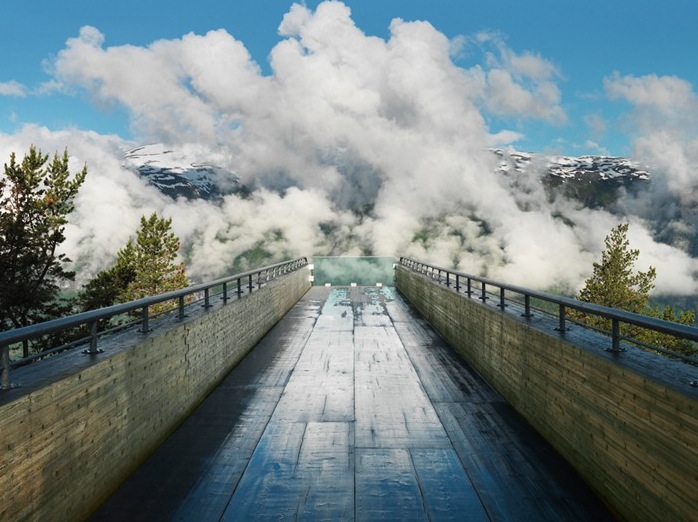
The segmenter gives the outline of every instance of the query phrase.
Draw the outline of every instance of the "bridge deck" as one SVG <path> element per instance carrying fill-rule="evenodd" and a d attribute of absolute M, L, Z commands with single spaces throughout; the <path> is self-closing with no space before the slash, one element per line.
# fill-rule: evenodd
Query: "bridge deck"
<path fill-rule="evenodd" d="M 602 520 L 612 517 L 562 459 L 489 386 L 453 352 L 392 288 L 334 288 L 314 287 L 197 410 L 96 514 L 94 520 L 247 520 L 251 519 L 368 520 Z"/>

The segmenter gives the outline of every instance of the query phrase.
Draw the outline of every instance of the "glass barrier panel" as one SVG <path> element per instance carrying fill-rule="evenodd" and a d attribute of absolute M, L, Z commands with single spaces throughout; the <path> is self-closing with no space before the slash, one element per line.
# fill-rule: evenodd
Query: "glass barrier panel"
<path fill-rule="evenodd" d="M 313 257 L 313 265 L 314 285 L 319 286 L 331 285 L 336 286 L 349 286 L 353 284 L 360 286 L 375 286 L 379 284 L 385 286 L 394 286 L 394 265 L 397 260 L 393 257 Z"/>

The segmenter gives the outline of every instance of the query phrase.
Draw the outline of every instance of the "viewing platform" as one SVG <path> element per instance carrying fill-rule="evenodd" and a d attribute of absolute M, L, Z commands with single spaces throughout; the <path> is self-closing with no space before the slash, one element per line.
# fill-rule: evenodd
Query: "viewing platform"
<path fill-rule="evenodd" d="M 610 515 L 574 470 L 489 386 L 433 331 L 423 318 L 391 287 L 313 287 L 240 363 L 194 413 L 95 514 L 93 520 L 229 520 L 590 520 L 613 520 Z"/>
<path fill-rule="evenodd" d="M 343 520 L 467 520 L 502 521 L 693 520 L 698 509 L 698 358 L 640 345 L 625 334 L 630 324 L 698 344 L 698 329 L 430 265 L 404 257 L 394 258 L 297 258 L 159 295 L 0 333 L 2 372 L 0 396 L 0 520 L 102 521 Z M 75 341 L 8 364 L 10 348 L 71 330 Z M 574 318 L 577 312 L 607 319 L 611 330 L 590 329 Z"/>

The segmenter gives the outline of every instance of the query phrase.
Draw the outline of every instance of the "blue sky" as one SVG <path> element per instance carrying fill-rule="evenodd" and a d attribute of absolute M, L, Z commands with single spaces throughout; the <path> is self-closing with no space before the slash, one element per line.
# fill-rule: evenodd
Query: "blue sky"
<path fill-rule="evenodd" d="M 607 0 L 569 1 L 469 0 L 347 0 L 355 25 L 366 34 L 389 40 L 391 19 L 400 18 L 406 21 L 425 20 L 450 39 L 461 37 L 471 38 L 484 32 L 497 34 L 513 53 L 532 53 L 557 68 L 552 80 L 559 90 L 559 105 L 565 116 L 563 122 L 482 111 L 491 133 L 508 130 L 521 134 L 514 146 L 528 151 L 557 150 L 572 154 L 603 152 L 618 155 L 631 154 L 634 125 L 626 118 L 633 104 L 621 96 L 611 100 L 603 83 L 615 73 L 622 77 L 676 77 L 688 83 L 695 94 L 698 83 L 698 1 L 692 0 L 649 1 Z M 245 46 L 264 74 L 271 74 L 268 58 L 271 49 L 284 38 L 277 31 L 292 2 L 284 0 L 227 1 L 217 0 L 182 1 L 124 0 L 118 2 L 21 0 L 0 0 L 3 23 L 0 40 L 0 132 L 12 134 L 26 124 L 46 125 L 50 130 L 72 127 L 138 140 L 145 137 L 134 131 L 131 109 L 121 102 L 106 102 L 79 85 L 46 92 L 45 85 L 55 79 L 50 71 L 55 57 L 84 26 L 94 26 L 104 37 L 103 47 L 146 46 L 157 40 L 178 39 L 191 32 L 202 35 L 211 30 L 222 28 Z M 455 64 L 469 69 L 482 61 L 484 56 L 466 52 L 452 56 Z M 306 1 L 304 5 L 313 10 L 319 2 Z"/>

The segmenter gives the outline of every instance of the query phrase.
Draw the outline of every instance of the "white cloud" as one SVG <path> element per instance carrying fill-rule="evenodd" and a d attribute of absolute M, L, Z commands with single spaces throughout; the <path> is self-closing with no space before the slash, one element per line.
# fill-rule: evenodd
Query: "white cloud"
<path fill-rule="evenodd" d="M 12 80 L 7 82 L 0 82 L 0 96 L 6 96 L 25 97 L 27 94 L 27 90 L 25 86 L 17 81 Z"/>
<path fill-rule="evenodd" d="M 698 180 L 695 175 L 695 169 L 698 164 L 698 95 L 690 83 L 677 77 L 650 75 L 640 77 L 630 76 L 621 76 L 617 72 L 603 82 L 608 96 L 612 99 L 623 99 L 631 104 L 631 110 L 626 116 L 627 125 L 634 138 L 634 153 L 636 157 L 657 168 L 658 172 L 665 174 L 667 188 L 675 193 L 694 192 L 698 185 Z"/>
<path fill-rule="evenodd" d="M 567 116 L 561 105 L 561 92 L 555 82 L 561 78 L 561 73 L 554 64 L 540 56 L 529 52 L 517 53 L 507 46 L 502 35 L 491 32 L 478 33 L 472 40 L 484 53 L 487 67 L 484 72 L 483 98 L 485 108 L 500 116 L 541 119 L 553 124 L 561 124 L 567 121 Z"/>
<path fill-rule="evenodd" d="M 535 91 L 528 90 L 521 84 L 516 82 L 508 70 L 492 69 L 487 76 L 489 88 L 486 99 L 486 106 L 497 115 L 508 116 L 533 117 L 555 123 L 563 123 L 566 119 L 565 111 L 560 107 L 560 91 L 553 82 L 543 82 L 538 85 Z"/>
<path fill-rule="evenodd" d="M 658 76 L 653 74 L 640 77 L 628 76 L 622 76 L 617 72 L 604 80 L 604 86 L 608 95 L 612 99 L 624 98 L 634 105 L 662 110 L 672 113 L 681 110 L 687 110 L 695 111 L 696 97 L 689 82 L 673 76 Z"/>
<path fill-rule="evenodd" d="M 237 116 L 236 111 L 256 100 L 255 89 L 262 81 L 244 46 L 223 31 L 212 31 L 203 36 L 187 35 L 179 40 L 159 40 L 147 47 L 124 46 L 103 48 L 104 36 L 95 28 L 83 26 L 78 37 L 69 39 L 64 50 L 60 51 L 53 65 L 57 82 L 86 88 L 96 99 L 123 104 L 130 111 L 136 133 L 144 137 L 157 138 L 166 141 L 201 140 L 215 143 L 219 128 L 227 129 Z"/>

